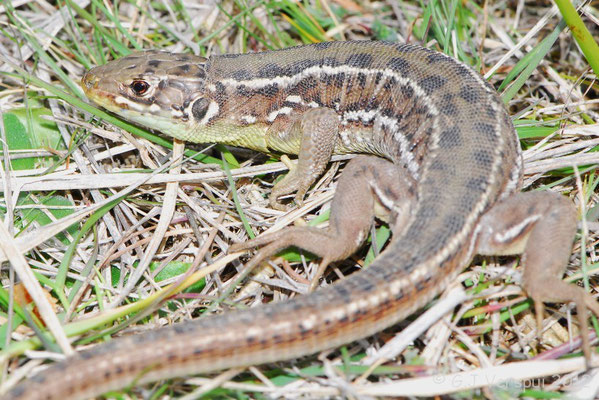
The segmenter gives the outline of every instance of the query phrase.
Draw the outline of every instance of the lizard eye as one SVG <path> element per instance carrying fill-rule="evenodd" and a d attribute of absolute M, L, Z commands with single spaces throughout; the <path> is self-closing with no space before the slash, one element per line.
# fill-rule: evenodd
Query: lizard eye
<path fill-rule="evenodd" d="M 150 86 L 146 81 L 140 80 L 134 80 L 130 85 L 130 87 L 135 94 L 139 96 L 144 95 L 148 90 Z"/>

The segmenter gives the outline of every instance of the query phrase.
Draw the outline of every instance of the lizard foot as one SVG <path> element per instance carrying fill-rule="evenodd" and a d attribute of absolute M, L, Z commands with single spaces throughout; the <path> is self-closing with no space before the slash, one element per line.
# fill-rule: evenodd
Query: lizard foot
<path fill-rule="evenodd" d="M 497 255 L 522 254 L 522 263 L 524 267 L 522 285 L 524 289 L 534 302 L 537 325 L 537 336 L 541 336 L 544 306 L 542 302 L 571 302 L 576 303 L 582 341 L 582 348 L 588 367 L 592 364 L 592 355 L 588 327 L 588 308 L 599 317 L 599 303 L 589 294 L 579 287 L 565 282 L 561 279 L 569 260 L 572 244 L 576 231 L 576 209 L 569 199 L 551 192 L 528 192 L 515 194 L 497 204 L 482 217 L 480 224 L 480 234 L 478 240 L 478 253 L 484 255 Z"/>
<path fill-rule="evenodd" d="M 266 234 L 242 243 L 233 244 L 230 248 L 231 252 L 245 251 L 255 247 L 262 247 L 246 265 L 246 268 L 251 269 L 255 267 L 278 252 L 288 247 L 293 246 L 301 248 L 322 258 L 317 274 L 311 281 L 309 291 L 313 290 L 317 284 L 324 271 L 330 262 L 345 258 L 345 254 L 339 254 L 339 246 L 331 245 L 326 245 L 333 240 L 326 230 L 309 227 L 289 227 L 280 231 Z"/>

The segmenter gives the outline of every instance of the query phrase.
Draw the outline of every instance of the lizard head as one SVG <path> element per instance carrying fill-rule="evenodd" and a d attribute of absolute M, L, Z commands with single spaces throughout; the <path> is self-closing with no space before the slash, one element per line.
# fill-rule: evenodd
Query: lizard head
<path fill-rule="evenodd" d="M 206 78 L 207 58 L 187 54 L 177 54 L 152 50 L 135 53 L 89 70 L 82 78 L 81 85 L 87 97 L 97 104 L 126 119 L 143 126 L 160 131 L 183 140 L 188 140 L 193 129 L 199 125 L 205 125 L 218 111 L 218 104 L 209 98 L 206 88 Z"/>

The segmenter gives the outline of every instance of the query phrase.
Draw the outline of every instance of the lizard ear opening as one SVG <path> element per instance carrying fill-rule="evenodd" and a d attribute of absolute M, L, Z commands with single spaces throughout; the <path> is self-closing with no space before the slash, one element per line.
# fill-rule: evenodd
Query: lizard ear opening
<path fill-rule="evenodd" d="M 206 114 L 209 108 L 210 102 L 207 98 L 199 98 L 193 103 L 192 108 L 192 114 L 194 118 L 198 123 L 202 122 L 202 121 Z"/>

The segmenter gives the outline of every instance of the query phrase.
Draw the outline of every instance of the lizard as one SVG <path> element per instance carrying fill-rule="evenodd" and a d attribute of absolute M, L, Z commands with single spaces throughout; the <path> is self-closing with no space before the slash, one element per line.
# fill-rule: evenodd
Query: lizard
<path fill-rule="evenodd" d="M 434 299 L 467 266 L 475 254 L 490 255 L 522 254 L 522 286 L 532 300 L 540 328 L 544 302 L 576 302 L 585 355 L 590 361 L 591 349 L 587 333 L 587 308 L 599 315 L 599 307 L 589 293 L 560 279 L 567 264 L 576 231 L 577 210 L 569 199 L 554 192 L 521 192 L 523 165 L 519 140 L 506 109 L 494 88 L 470 67 L 443 54 L 414 45 L 385 42 L 351 41 L 321 43 L 251 54 L 233 54 L 205 57 L 152 50 L 134 53 L 90 70 L 82 77 L 82 87 L 90 100 L 126 119 L 183 141 L 222 143 L 260 151 L 298 155 L 297 165 L 273 188 L 269 202 L 276 208 L 286 207 L 279 199 L 293 193 L 298 203 L 325 168 L 333 154 L 359 154 L 345 166 L 332 201 L 329 228 L 291 227 L 231 246 L 233 251 L 261 248 L 248 264 L 254 265 L 292 244 L 322 258 L 321 267 L 351 255 L 365 242 L 376 215 L 387 220 L 393 233 L 392 240 L 369 267 L 309 294 L 247 310 L 229 312 L 113 340 L 67 358 L 12 388 L 2 399 L 83 399 L 130 385 L 170 378 L 291 359 L 339 346 L 376 333 L 404 319 Z"/>

